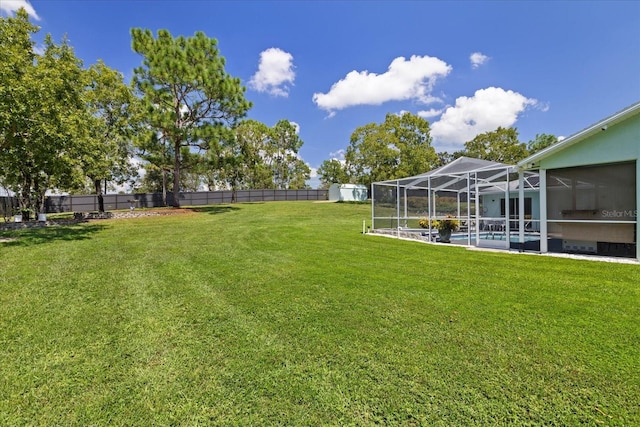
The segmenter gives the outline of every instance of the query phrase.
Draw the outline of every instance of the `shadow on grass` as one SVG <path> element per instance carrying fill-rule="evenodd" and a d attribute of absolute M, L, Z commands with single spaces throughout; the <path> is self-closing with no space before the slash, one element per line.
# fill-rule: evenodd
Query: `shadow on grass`
<path fill-rule="evenodd" d="M 238 207 L 225 205 L 223 206 L 215 206 L 193 207 L 186 208 L 195 212 L 212 214 L 219 214 L 231 212 L 236 211 L 241 209 Z"/>
<path fill-rule="evenodd" d="M 6 247 L 17 246 L 29 246 L 52 242 L 61 240 L 66 241 L 85 240 L 91 238 L 92 235 L 107 228 L 107 226 L 102 224 L 80 224 L 65 226 L 66 225 L 27 229 L 1 233 L 1 237 L 11 239 L 0 244 Z"/>

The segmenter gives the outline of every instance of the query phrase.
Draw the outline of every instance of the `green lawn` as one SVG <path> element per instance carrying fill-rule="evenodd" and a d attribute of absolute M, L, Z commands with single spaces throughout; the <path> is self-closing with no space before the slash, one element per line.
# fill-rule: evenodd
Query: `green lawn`
<path fill-rule="evenodd" d="M 0 234 L 19 238 L 0 245 L 0 425 L 418 425 L 640 425 L 640 266 L 490 252 L 361 235 L 362 221 L 371 222 L 369 205 L 297 202 L 210 206 L 192 214 L 109 221 Z"/>

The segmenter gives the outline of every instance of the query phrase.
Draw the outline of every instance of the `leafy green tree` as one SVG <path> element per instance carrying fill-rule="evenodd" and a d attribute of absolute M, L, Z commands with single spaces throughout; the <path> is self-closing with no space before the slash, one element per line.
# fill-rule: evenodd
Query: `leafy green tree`
<path fill-rule="evenodd" d="M 143 66 L 135 69 L 133 82 L 142 97 L 145 108 L 148 128 L 161 134 L 173 145 L 173 205 L 179 207 L 180 175 L 183 164 L 182 147 L 194 147 L 205 150 L 209 149 L 211 144 L 219 142 L 234 124 L 244 116 L 251 106 L 244 96 L 245 89 L 238 78 L 234 78 L 224 71 L 225 60 L 219 53 L 216 40 L 209 38 L 202 32 L 197 32 L 191 37 L 173 37 L 168 30 L 159 30 L 155 39 L 150 30 L 131 29 L 133 50 L 143 56 Z"/>
<path fill-rule="evenodd" d="M 558 142 L 558 138 L 554 135 L 548 134 L 536 134 L 535 138 L 527 143 L 527 148 L 529 152 L 529 155 L 533 154 Z"/>
<path fill-rule="evenodd" d="M 81 64 L 66 40 L 57 46 L 49 35 L 44 38 L 45 49 L 42 55 L 35 55 L 31 36 L 39 29 L 30 23 L 26 12 L 21 8 L 14 18 L 0 18 L 0 162 L 5 183 L 17 194 L 23 215 L 43 211 L 46 191 L 53 188 L 68 189 L 80 185 L 84 179 L 80 161 L 85 149 L 83 142 L 88 139 L 89 119 L 88 111 L 84 102 L 85 79 Z"/>
<path fill-rule="evenodd" d="M 288 163 L 287 178 L 286 189 L 308 189 L 311 187 L 306 182 L 310 177 L 311 170 L 309 166 L 300 158 L 296 156 L 290 155 L 288 157 L 289 161 Z"/>
<path fill-rule="evenodd" d="M 465 143 L 464 155 L 475 158 L 499 162 L 507 164 L 514 164 L 525 158 L 529 155 L 526 145 L 518 140 L 518 133 L 516 128 L 505 128 L 499 127 L 494 131 L 486 132 L 478 135 L 472 140 Z"/>
<path fill-rule="evenodd" d="M 262 123 L 254 120 L 244 120 L 235 127 L 232 134 L 222 142 L 218 150 L 211 150 L 211 171 L 208 175 L 209 187 L 228 187 L 235 191 L 241 189 L 260 189 L 273 187 L 273 175 L 265 161 L 265 155 L 269 144 L 270 132 L 269 127 Z"/>
<path fill-rule="evenodd" d="M 139 182 L 139 191 L 151 193 L 162 193 L 162 205 L 168 206 L 168 185 L 173 182 L 173 159 L 172 146 L 167 145 L 163 146 L 158 145 L 153 152 L 147 152 L 139 151 L 138 156 L 143 162 L 144 174 Z M 204 157 L 198 153 L 191 153 L 187 147 L 183 147 L 181 157 L 182 157 L 183 167 L 180 179 L 180 187 L 185 191 L 200 191 L 202 183 Z M 163 153 L 162 148 L 168 150 Z"/>
<path fill-rule="evenodd" d="M 269 127 L 262 123 L 254 120 L 247 120 L 234 130 L 235 142 L 234 142 L 238 163 L 238 167 L 242 172 L 241 180 L 242 186 L 237 188 L 250 189 L 264 189 L 273 187 L 273 173 L 266 164 L 265 157 L 270 139 L 270 131 Z"/>
<path fill-rule="evenodd" d="M 141 190 L 148 192 L 161 192 L 163 205 L 167 207 L 167 197 L 168 183 L 173 181 L 173 169 L 175 156 L 174 149 L 174 145 L 166 138 L 156 132 L 148 131 L 147 132 L 141 131 L 135 141 L 138 156 L 144 163 L 145 174 L 142 180 Z"/>
<path fill-rule="evenodd" d="M 144 167 L 145 172 L 144 173 L 138 182 L 137 191 L 145 193 L 162 193 L 162 203 L 165 207 L 167 204 L 167 197 L 166 188 L 167 174 L 171 175 L 171 170 L 167 171 L 166 173 L 153 165 L 149 164 Z"/>
<path fill-rule="evenodd" d="M 437 153 L 438 159 L 438 167 L 446 165 L 459 158 L 466 155 L 465 151 L 461 150 L 457 151 L 452 152 L 454 153 L 445 152 L 447 151 Z"/>
<path fill-rule="evenodd" d="M 328 188 L 331 184 L 338 183 L 349 183 L 349 177 L 342 162 L 336 159 L 332 159 L 323 161 L 317 172 L 320 179 L 322 189 L 323 188 Z"/>
<path fill-rule="evenodd" d="M 452 154 L 448 152 L 444 151 L 445 152 L 439 152 L 437 153 L 438 159 L 438 167 L 441 166 L 445 165 L 449 163 L 454 160 L 455 160 L 455 154 Z"/>
<path fill-rule="evenodd" d="M 296 189 L 305 188 L 305 182 L 310 176 L 310 169 L 298 155 L 299 151 L 303 144 L 302 140 L 299 136 L 296 127 L 288 120 L 284 119 L 277 122 L 275 126 L 271 129 L 266 159 L 272 170 L 274 184 L 276 189 Z"/>
<path fill-rule="evenodd" d="M 183 148 L 182 158 L 185 166 L 186 166 L 181 174 L 180 181 L 180 185 L 183 190 L 189 192 L 194 192 L 201 191 L 204 183 L 203 176 L 203 172 L 207 164 L 206 158 L 200 153 L 191 152 Z"/>
<path fill-rule="evenodd" d="M 121 73 L 107 67 L 101 60 L 87 70 L 88 84 L 88 90 L 86 94 L 86 101 L 91 115 L 90 136 L 87 153 L 82 158 L 83 170 L 92 183 L 94 190 L 98 197 L 99 211 L 104 213 L 102 182 L 113 181 L 120 185 L 137 173 L 130 160 L 133 153 L 132 137 L 136 128 L 134 118 L 139 116 L 135 115 L 136 99 L 129 88 L 124 82 Z"/>
<path fill-rule="evenodd" d="M 211 153 L 216 160 L 212 162 L 217 165 L 210 175 L 210 181 L 235 190 L 239 189 L 258 188 L 295 189 L 306 188 L 306 181 L 310 175 L 310 169 L 297 154 L 304 143 L 298 135 L 296 127 L 287 120 L 281 120 L 272 128 L 254 120 L 246 120 L 241 123 L 233 130 L 233 134 L 222 143 L 217 153 Z"/>
<path fill-rule="evenodd" d="M 17 12 L 15 18 L 0 18 L 0 174 L 5 188 L 13 190 L 20 189 L 20 159 L 14 156 L 13 153 L 19 154 L 25 150 L 23 139 L 28 133 L 30 128 L 29 111 L 33 107 L 23 101 L 29 99 L 30 94 L 28 85 L 32 79 L 33 68 L 36 55 L 33 50 L 34 43 L 31 38 L 33 34 L 38 32 L 38 27 L 30 23 L 26 13 L 23 8 Z M 29 187 L 26 191 L 26 200 L 21 198 L 23 209 L 30 208 Z"/>
<path fill-rule="evenodd" d="M 406 113 L 401 115 L 387 114 L 382 124 L 373 123 L 357 128 L 351 136 L 350 143 L 345 155 L 346 169 L 352 181 L 369 186 L 372 182 L 415 175 L 426 172 L 439 165 L 439 160 L 437 154 L 431 144 L 432 140 L 428 121 L 416 115 Z"/>

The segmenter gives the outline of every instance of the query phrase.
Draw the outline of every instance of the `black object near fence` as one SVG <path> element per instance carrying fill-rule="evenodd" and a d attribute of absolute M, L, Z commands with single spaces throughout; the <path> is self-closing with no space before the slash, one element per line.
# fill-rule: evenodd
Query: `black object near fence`
<path fill-rule="evenodd" d="M 193 206 L 219 204 L 237 202 L 298 201 L 304 201 L 327 200 L 328 190 L 324 189 L 294 190 L 240 190 L 235 192 L 231 191 L 191 192 L 179 193 L 180 206 Z M 103 196 L 105 211 L 135 208 L 152 208 L 164 206 L 161 193 L 144 193 L 142 194 L 109 194 Z M 48 196 L 45 202 L 46 213 L 71 212 L 90 212 L 98 210 L 98 197 L 94 195 L 70 195 L 66 196 Z M 168 193 L 167 198 L 167 205 L 171 206 L 173 202 L 173 193 Z"/>
<path fill-rule="evenodd" d="M 11 216 L 13 212 L 16 212 L 18 205 L 18 200 L 14 197 L 10 197 L 4 196 L 0 198 L 0 216 L 4 217 Z"/>

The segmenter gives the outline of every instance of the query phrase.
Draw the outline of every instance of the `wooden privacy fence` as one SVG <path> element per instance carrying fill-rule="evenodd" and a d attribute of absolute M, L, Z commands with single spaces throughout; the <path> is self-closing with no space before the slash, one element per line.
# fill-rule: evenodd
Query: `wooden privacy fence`
<path fill-rule="evenodd" d="M 193 206 L 240 202 L 292 201 L 327 200 L 329 190 L 321 189 L 303 190 L 240 190 L 235 192 L 229 191 L 191 192 L 180 193 L 179 197 L 181 206 Z M 105 211 L 135 208 L 151 208 L 164 206 L 161 193 L 144 193 L 142 194 L 109 194 L 103 196 Z M 47 213 L 68 212 L 89 212 L 98 210 L 98 199 L 96 195 L 70 195 L 66 196 L 48 196 L 44 205 Z M 167 204 L 172 206 L 173 196 L 170 192 L 167 196 Z"/>

